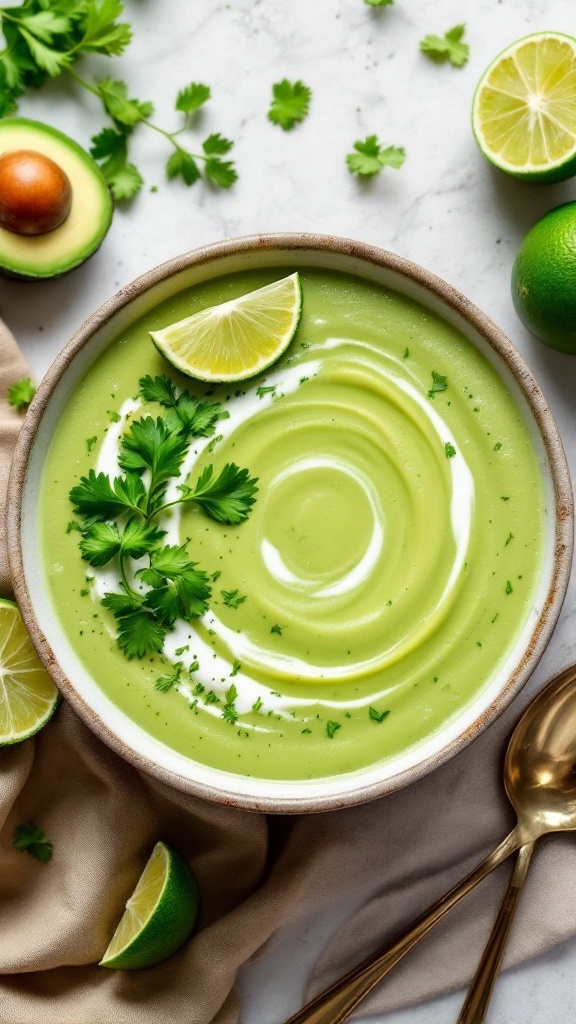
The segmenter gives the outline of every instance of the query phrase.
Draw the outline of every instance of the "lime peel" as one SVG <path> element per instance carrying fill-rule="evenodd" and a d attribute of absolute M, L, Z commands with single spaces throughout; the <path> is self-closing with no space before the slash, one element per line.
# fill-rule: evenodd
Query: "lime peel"
<path fill-rule="evenodd" d="M 0 747 L 22 742 L 37 733 L 52 717 L 60 701 L 59 692 L 39 660 L 16 603 L 0 598 Z"/>
<path fill-rule="evenodd" d="M 100 962 L 101 966 L 117 969 L 140 969 L 156 965 L 180 948 L 189 937 L 196 922 L 198 910 L 198 896 L 195 878 L 187 862 L 173 849 L 164 842 L 157 842 L 132 895 L 127 902 L 125 911 Z"/>
<path fill-rule="evenodd" d="M 480 79 L 474 96 L 472 112 L 473 131 L 480 150 L 491 163 L 511 176 L 535 183 L 549 183 L 564 180 L 576 174 L 576 39 L 562 33 L 542 32 L 521 38 L 498 55 Z"/>
<path fill-rule="evenodd" d="M 163 329 L 150 332 L 152 340 L 161 353 L 183 374 L 208 382 L 229 382 L 243 380 L 261 373 L 280 357 L 293 339 L 300 321 L 302 309 L 302 290 L 299 273 L 294 274 L 246 294 L 200 311 Z"/>

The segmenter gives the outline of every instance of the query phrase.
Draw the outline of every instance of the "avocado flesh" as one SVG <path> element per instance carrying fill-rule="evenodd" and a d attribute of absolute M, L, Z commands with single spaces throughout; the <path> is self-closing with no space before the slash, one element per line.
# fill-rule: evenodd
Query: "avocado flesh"
<path fill-rule="evenodd" d="M 0 272 L 13 277 L 35 280 L 60 276 L 84 262 L 100 245 L 110 226 L 113 210 L 113 204 L 108 187 L 99 168 L 92 159 L 79 145 L 62 133 L 42 123 L 20 118 L 0 120 L 0 155 L 17 150 L 34 150 L 52 159 L 67 175 L 72 185 L 72 202 L 70 212 L 61 225 L 46 234 L 32 236 L 20 235 L 0 227 Z"/>

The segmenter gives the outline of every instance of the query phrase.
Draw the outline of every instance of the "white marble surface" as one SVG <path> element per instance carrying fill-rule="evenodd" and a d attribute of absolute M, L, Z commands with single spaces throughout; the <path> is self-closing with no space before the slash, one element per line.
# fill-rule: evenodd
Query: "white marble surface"
<path fill-rule="evenodd" d="M 262 231 L 303 230 L 342 234 L 390 248 L 430 269 L 461 289 L 506 331 L 530 363 L 557 417 L 573 474 L 576 470 L 574 407 L 576 360 L 547 350 L 532 339 L 517 321 L 508 290 L 513 255 L 524 232 L 545 210 L 576 196 L 575 182 L 544 188 L 522 185 L 491 171 L 476 150 L 468 122 L 472 93 L 481 71 L 499 50 L 522 35 L 544 29 L 574 32 L 574 0 L 397 0 L 394 6 L 376 10 L 357 0 L 130 0 L 126 12 L 135 29 L 135 41 L 116 67 L 104 58 L 93 58 L 92 71 L 126 78 L 133 95 L 155 101 L 158 123 L 177 126 L 172 107 L 177 89 L 192 80 L 209 82 L 214 96 L 200 120 L 203 133 L 216 129 L 237 140 L 234 153 L 241 179 L 231 191 L 215 193 L 200 183 L 189 189 L 164 179 L 163 164 L 168 152 L 159 136 L 140 128 L 135 137 L 135 156 L 146 177 L 146 188 L 129 209 L 119 209 L 101 251 L 86 265 L 61 281 L 39 284 L 0 282 L 0 313 L 13 330 L 39 378 L 75 328 L 101 301 L 146 269 L 185 250 L 225 237 Z M 244 971 L 241 982 L 244 1024 L 278 1024 L 299 1006 L 307 974 L 330 934 L 343 924 L 353 907 L 342 906 L 283 935 L 273 952 Z M 489 1020 L 507 1024 L 569 1024 L 576 995 L 576 939 L 541 959 L 506 975 L 500 982 Z M 22 103 L 21 114 L 49 121 L 85 145 L 105 121 L 95 100 L 58 81 Z M 359 182 L 350 176 L 343 160 L 354 140 L 375 131 L 385 143 L 406 146 L 408 160 L 400 171 L 387 170 L 373 182 Z M 314 89 L 309 118 L 291 133 L 283 133 L 265 120 L 272 83 L 283 77 L 301 78 Z M 463 70 L 432 64 L 418 52 L 418 41 L 427 32 L 441 32 L 465 20 L 472 58 Z M 558 629 L 537 675 L 541 680 L 574 657 L 573 628 L 576 592 L 572 585 Z M 378 1019 L 378 1024 L 446 1024 L 456 1019 L 462 996 L 458 994 Z"/>

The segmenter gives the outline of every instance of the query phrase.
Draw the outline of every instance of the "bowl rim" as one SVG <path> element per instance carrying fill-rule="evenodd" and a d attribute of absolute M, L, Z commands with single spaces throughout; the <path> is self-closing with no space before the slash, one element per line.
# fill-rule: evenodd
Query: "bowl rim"
<path fill-rule="evenodd" d="M 554 417 L 527 363 L 504 333 L 462 293 L 441 278 L 404 257 L 372 245 L 339 236 L 294 232 L 242 236 L 206 245 L 161 263 L 118 291 L 86 319 L 58 355 L 44 377 L 26 415 L 15 448 L 9 480 L 6 519 L 9 566 L 17 601 L 35 648 L 43 664 L 79 717 L 113 750 L 138 769 L 170 786 L 208 801 L 254 811 L 278 813 L 319 812 L 366 802 L 400 789 L 425 776 L 464 749 L 500 715 L 526 683 L 545 650 L 559 616 L 569 580 L 573 546 L 573 493 L 566 457 Z M 28 462 L 42 417 L 60 377 L 91 337 L 121 310 L 152 287 L 190 268 L 258 250 L 298 251 L 303 250 L 353 257 L 375 267 L 396 273 L 416 283 L 462 317 L 508 365 L 532 412 L 546 453 L 556 504 L 553 571 L 545 601 L 524 653 L 501 690 L 482 713 L 459 736 L 444 743 L 438 751 L 414 765 L 383 780 L 363 784 L 360 775 L 354 792 L 305 795 L 284 799 L 277 794 L 265 799 L 218 788 L 181 776 L 129 747 L 125 741 L 95 712 L 66 675 L 37 621 L 25 575 L 22 524 L 22 503 Z"/>

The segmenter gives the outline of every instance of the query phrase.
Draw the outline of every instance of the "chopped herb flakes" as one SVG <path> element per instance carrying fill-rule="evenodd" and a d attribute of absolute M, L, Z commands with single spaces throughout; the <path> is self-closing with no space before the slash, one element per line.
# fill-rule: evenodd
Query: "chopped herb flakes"
<path fill-rule="evenodd" d="M 221 592 L 223 599 L 225 605 L 231 608 L 236 609 L 240 604 L 246 600 L 246 595 L 241 595 L 238 589 L 231 591 L 226 591 L 222 590 Z"/>
<path fill-rule="evenodd" d="M 513 593 L 513 588 L 509 579 L 506 584 L 506 586 L 505 590 L 506 594 L 510 594 Z"/>
<path fill-rule="evenodd" d="M 445 452 L 446 458 L 453 458 L 456 454 L 456 450 L 454 446 L 450 443 L 446 441 L 445 446 Z"/>
<path fill-rule="evenodd" d="M 270 633 L 273 634 L 282 635 L 282 628 L 280 625 L 276 624 L 271 628 Z"/>
<path fill-rule="evenodd" d="M 431 373 L 432 379 L 432 385 L 427 394 L 428 399 L 434 399 L 435 394 L 446 390 L 448 382 L 447 376 L 440 374 L 433 370 Z"/>
<path fill-rule="evenodd" d="M 380 712 L 374 707 L 370 705 L 369 712 L 369 718 L 373 721 L 378 723 L 382 723 L 389 714 L 389 710 L 385 710 Z"/>
<path fill-rule="evenodd" d="M 333 739 L 336 733 L 341 727 L 341 723 L 330 721 L 326 722 L 326 734 L 328 738 Z"/>

